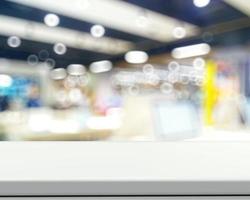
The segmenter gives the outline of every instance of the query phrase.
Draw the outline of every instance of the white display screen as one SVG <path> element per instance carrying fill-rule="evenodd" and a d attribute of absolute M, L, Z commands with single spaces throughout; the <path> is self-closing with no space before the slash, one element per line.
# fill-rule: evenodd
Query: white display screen
<path fill-rule="evenodd" d="M 154 109 L 155 115 L 154 121 L 155 121 L 156 134 L 158 134 L 164 138 L 170 138 L 174 139 L 174 138 L 178 139 L 189 137 L 191 137 L 200 130 L 198 126 L 199 122 L 198 112 L 197 111 L 191 103 L 185 102 L 174 102 L 176 103 L 167 102 L 161 101 L 163 102 L 157 102 Z"/>

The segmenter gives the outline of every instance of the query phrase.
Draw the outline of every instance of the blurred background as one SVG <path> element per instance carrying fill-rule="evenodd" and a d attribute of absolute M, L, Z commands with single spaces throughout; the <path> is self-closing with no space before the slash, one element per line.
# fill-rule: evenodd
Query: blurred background
<path fill-rule="evenodd" d="M 180 141 L 184 140 L 191 141 L 250 141 L 250 5 L 244 0 L 64 0 L 57 1 L 44 0 L 1 0 L 0 5 L 0 141 L 94 141 L 98 140 L 113 141 Z"/>

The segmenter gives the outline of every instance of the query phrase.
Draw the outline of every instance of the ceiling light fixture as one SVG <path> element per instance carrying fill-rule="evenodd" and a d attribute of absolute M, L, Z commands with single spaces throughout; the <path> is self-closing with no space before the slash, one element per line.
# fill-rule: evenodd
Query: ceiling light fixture
<path fill-rule="evenodd" d="M 53 69 L 50 74 L 50 77 L 55 80 L 60 80 L 66 78 L 67 74 L 65 69 L 63 68 L 55 68 L 57 69 Z"/>
<path fill-rule="evenodd" d="M 135 64 L 139 64 L 147 62 L 148 58 L 148 54 L 146 52 L 142 51 L 130 51 L 126 53 L 125 56 L 125 60 L 129 63 Z"/>
<path fill-rule="evenodd" d="M 193 4 L 197 7 L 206 7 L 210 2 L 210 0 L 193 0 Z"/>
<path fill-rule="evenodd" d="M 84 65 L 78 64 L 70 64 L 67 68 L 68 75 L 69 74 L 73 76 L 78 76 L 82 75 L 86 73 L 86 69 Z"/>
<path fill-rule="evenodd" d="M 44 17 L 44 22 L 47 26 L 51 27 L 55 27 L 59 25 L 60 21 L 60 18 L 55 14 L 50 14 L 52 13 L 48 14 Z"/>
<path fill-rule="evenodd" d="M 211 49 L 210 45 L 209 45 L 206 43 L 200 43 L 202 44 L 188 45 L 190 46 L 179 47 L 172 50 L 171 54 L 174 58 L 179 59 L 185 58 L 198 56 L 205 55 L 209 53 Z"/>
<path fill-rule="evenodd" d="M 56 43 L 53 48 L 53 49 L 56 54 L 61 55 L 65 54 L 67 50 L 67 47 L 62 43 Z"/>
<path fill-rule="evenodd" d="M 93 37 L 99 38 L 104 36 L 105 32 L 105 28 L 101 25 L 93 25 L 91 28 L 90 32 Z"/>
<path fill-rule="evenodd" d="M 9 46 L 13 48 L 16 48 L 20 46 L 21 44 L 21 39 L 19 37 L 15 36 L 10 36 L 7 40 L 8 47 Z"/>
<path fill-rule="evenodd" d="M 113 66 L 112 67 L 112 62 L 108 60 L 102 60 L 104 61 L 99 61 L 91 63 L 90 66 L 90 71 L 93 73 L 101 73 L 106 72 L 111 70 Z"/>

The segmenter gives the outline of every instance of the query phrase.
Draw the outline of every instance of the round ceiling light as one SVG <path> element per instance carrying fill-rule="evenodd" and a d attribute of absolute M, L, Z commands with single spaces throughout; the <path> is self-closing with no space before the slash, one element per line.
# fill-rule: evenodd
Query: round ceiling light
<path fill-rule="evenodd" d="M 210 2 L 210 0 L 193 0 L 193 4 L 197 7 L 206 7 Z"/>
<path fill-rule="evenodd" d="M 103 36 L 104 36 L 105 32 L 105 28 L 101 25 L 93 25 L 91 28 L 90 32 L 93 37 L 99 38 Z"/>
<path fill-rule="evenodd" d="M 60 22 L 60 18 L 55 14 L 50 14 L 52 13 L 48 14 L 44 17 L 44 23 L 48 26 L 53 27 L 58 26 Z"/>
<path fill-rule="evenodd" d="M 19 37 L 15 36 L 10 36 L 7 40 L 8 47 L 9 46 L 13 48 L 16 48 L 20 46 L 21 44 L 21 39 Z"/>

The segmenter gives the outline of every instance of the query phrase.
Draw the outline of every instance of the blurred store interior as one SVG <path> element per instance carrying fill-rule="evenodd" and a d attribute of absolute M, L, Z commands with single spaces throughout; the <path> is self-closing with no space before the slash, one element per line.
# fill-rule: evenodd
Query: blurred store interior
<path fill-rule="evenodd" d="M 250 141 L 250 4 L 243 0 L 56 0 L 0 0 L 0 140 L 7 141 L 149 141 Z"/>

